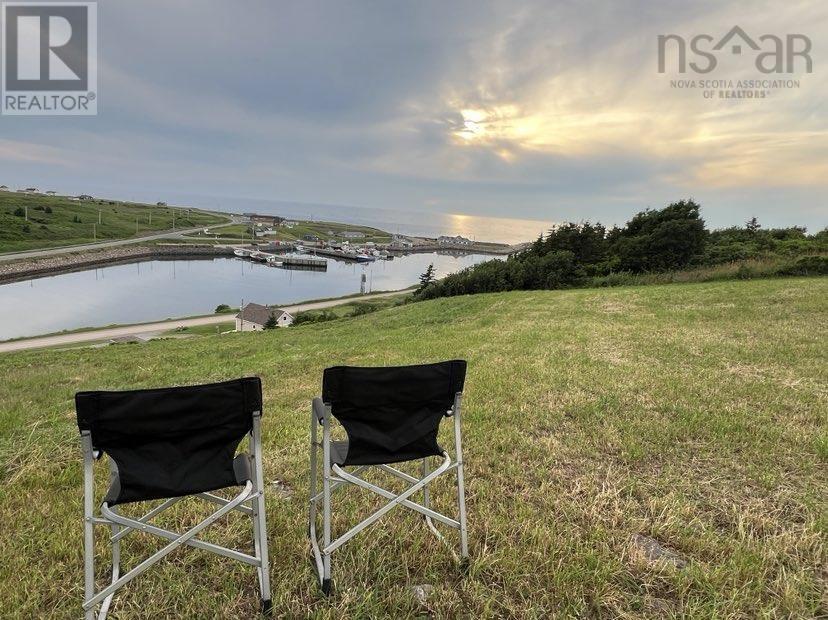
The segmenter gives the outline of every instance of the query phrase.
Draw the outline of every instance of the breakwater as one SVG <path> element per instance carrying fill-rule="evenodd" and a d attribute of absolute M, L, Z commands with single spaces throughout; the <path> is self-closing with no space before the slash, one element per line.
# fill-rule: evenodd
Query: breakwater
<path fill-rule="evenodd" d="M 225 246 L 186 244 L 161 244 L 150 246 L 121 246 L 100 250 L 84 251 L 47 257 L 0 264 L 0 284 L 61 273 L 65 273 L 103 265 L 109 265 L 142 260 L 204 258 L 233 256 L 233 248 Z"/>

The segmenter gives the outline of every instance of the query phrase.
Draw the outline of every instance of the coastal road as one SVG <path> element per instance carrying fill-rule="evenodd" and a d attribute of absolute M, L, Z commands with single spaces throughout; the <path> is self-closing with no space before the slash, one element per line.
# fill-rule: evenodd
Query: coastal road
<path fill-rule="evenodd" d="M 145 324 L 99 329 L 88 331 L 31 338 L 0 343 L 0 353 L 55 346 L 68 346 L 92 342 L 106 341 L 111 339 L 137 336 L 150 337 L 181 327 L 190 327 L 225 323 L 234 320 L 235 314 L 221 314 L 182 319 L 175 319 Z M 291 313 L 328 308 L 357 301 L 364 301 L 388 297 L 411 291 L 414 289 L 396 291 L 291 305 L 279 307 Z"/>
<path fill-rule="evenodd" d="M 169 230 L 151 235 L 76 245 L 0 254 L 0 262 L 6 262 L 16 260 L 46 257 L 62 254 L 98 249 L 102 249 L 162 239 L 176 239 L 192 233 L 200 231 L 205 228 L 216 229 L 238 223 L 237 218 L 233 217 L 232 221 L 220 224 L 177 230 Z"/>

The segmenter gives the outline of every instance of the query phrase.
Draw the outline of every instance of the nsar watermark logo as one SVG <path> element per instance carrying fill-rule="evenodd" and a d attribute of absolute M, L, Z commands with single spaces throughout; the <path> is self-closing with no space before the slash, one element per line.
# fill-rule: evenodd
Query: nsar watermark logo
<path fill-rule="evenodd" d="M 97 115 L 97 4 L 93 2 L 70 3 L 62 2 L 2 2 L 2 99 L 0 111 L 5 115 Z"/>
<path fill-rule="evenodd" d="M 767 33 L 753 39 L 742 27 L 734 26 L 719 39 L 707 34 L 699 34 L 687 39 L 676 34 L 658 35 L 658 72 L 685 75 L 692 71 L 691 77 L 670 80 L 671 89 L 697 89 L 706 99 L 763 99 L 768 97 L 773 90 L 799 89 L 800 81 L 792 76 L 798 72 L 813 73 L 812 40 L 804 34 L 787 34 L 783 37 Z M 722 73 L 739 72 L 740 78 L 732 78 Z M 717 68 L 720 72 L 717 77 L 709 77 Z M 759 73 L 745 76 L 745 70 Z"/>

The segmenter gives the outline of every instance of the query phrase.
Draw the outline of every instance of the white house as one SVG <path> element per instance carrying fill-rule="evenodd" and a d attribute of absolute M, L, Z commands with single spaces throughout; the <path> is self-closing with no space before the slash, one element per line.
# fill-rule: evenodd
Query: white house
<path fill-rule="evenodd" d="M 260 331 L 264 329 L 268 321 L 271 317 L 275 317 L 277 327 L 286 327 L 292 324 L 294 317 L 289 313 L 279 308 L 252 303 L 248 303 L 240 313 L 236 315 L 236 331 Z"/>
<path fill-rule="evenodd" d="M 438 244 L 455 245 L 469 245 L 473 242 L 466 238 L 459 235 L 453 237 L 443 235 L 438 238 Z"/>

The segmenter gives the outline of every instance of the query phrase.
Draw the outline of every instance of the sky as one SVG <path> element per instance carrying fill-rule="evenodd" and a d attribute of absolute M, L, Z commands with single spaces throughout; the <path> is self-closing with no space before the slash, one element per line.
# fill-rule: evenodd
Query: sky
<path fill-rule="evenodd" d="M 103 0 L 98 3 L 99 68 L 97 117 L 0 116 L 0 184 L 150 201 L 232 203 L 234 197 L 406 210 L 423 215 L 452 213 L 551 221 L 588 220 L 621 225 L 635 212 L 685 198 L 695 198 L 711 227 L 740 225 L 754 215 L 766 226 L 806 225 L 812 233 L 828 225 L 828 4 L 821 0 L 776 2 L 694 2 L 686 0 L 595 2 L 515 0 L 325 1 Z M 799 61 L 792 73 L 762 74 L 753 67 L 755 52 L 743 42 L 740 56 L 732 52 L 730 43 L 717 55 L 718 67 L 708 74 L 678 73 L 675 49 L 667 56 L 667 73 L 658 72 L 658 35 L 710 35 L 716 42 L 737 24 L 750 36 L 803 34 L 811 38 L 812 73 Z M 703 97 L 702 88 L 672 88 L 671 78 L 692 80 L 793 79 L 797 87 L 768 89 L 765 98 L 731 99 Z"/>

